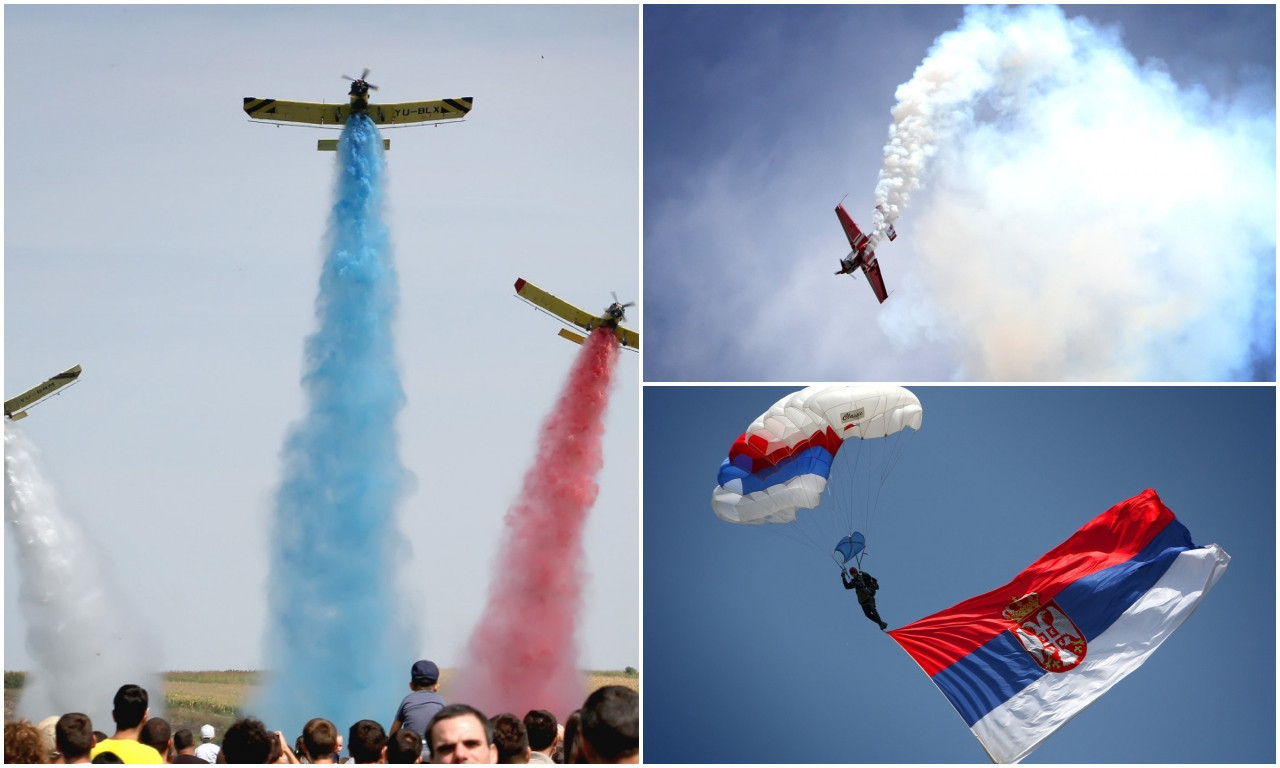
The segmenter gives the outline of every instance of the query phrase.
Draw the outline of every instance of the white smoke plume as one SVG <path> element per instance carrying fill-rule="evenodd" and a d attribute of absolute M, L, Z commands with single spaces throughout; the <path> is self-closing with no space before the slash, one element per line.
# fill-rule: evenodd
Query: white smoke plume
<path fill-rule="evenodd" d="M 899 87 L 877 192 L 872 242 L 879 242 L 916 194 L 922 201 L 898 234 L 913 242 L 915 265 L 900 261 L 899 286 L 917 297 L 886 304 L 880 323 L 901 347 L 937 342 L 957 355 L 956 378 L 996 380 L 1213 380 L 1274 378 L 1275 302 L 1275 116 L 1273 75 L 1241 73 L 1242 86 L 1211 96 L 1201 87 L 1174 82 L 1160 62 L 1139 63 L 1124 49 L 1118 34 L 1049 6 L 1007 7 L 970 7 L 958 28 L 940 36 L 909 82 Z"/>
<path fill-rule="evenodd" d="M 113 697 L 121 684 L 136 683 L 148 691 L 152 716 L 160 716 L 164 703 L 164 688 L 154 666 L 155 657 L 118 598 L 107 586 L 96 563 L 96 551 L 78 524 L 61 510 L 53 488 L 40 471 L 38 452 L 17 426 L 5 420 L 5 513 L 8 532 L 16 546 L 20 578 L 20 604 L 28 626 L 27 647 L 36 667 L 28 672 L 18 707 L 19 715 L 36 723 L 48 716 L 77 711 L 89 715 L 95 728 L 111 734 L 115 729 L 111 716 Z"/>

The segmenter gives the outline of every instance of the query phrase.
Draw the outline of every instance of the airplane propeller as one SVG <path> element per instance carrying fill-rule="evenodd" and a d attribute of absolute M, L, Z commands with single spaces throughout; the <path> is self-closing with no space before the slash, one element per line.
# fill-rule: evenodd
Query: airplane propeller
<path fill-rule="evenodd" d="M 620 303 L 615 291 L 611 291 L 611 295 L 613 299 L 613 305 L 608 309 L 609 314 L 613 315 L 620 321 L 625 320 L 625 308 L 636 305 L 634 301 L 624 303 Z"/>
<path fill-rule="evenodd" d="M 353 78 L 344 74 L 342 77 L 351 81 L 363 84 L 368 88 L 372 90 L 378 90 L 378 86 L 366 82 L 366 79 L 371 71 L 368 67 L 365 67 L 360 78 Z"/>

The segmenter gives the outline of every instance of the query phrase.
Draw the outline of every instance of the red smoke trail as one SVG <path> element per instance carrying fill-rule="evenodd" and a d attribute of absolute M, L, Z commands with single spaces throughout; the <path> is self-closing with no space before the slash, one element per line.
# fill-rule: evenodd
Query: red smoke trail
<path fill-rule="evenodd" d="M 490 716 L 509 711 L 521 717 L 530 709 L 547 709 L 563 720 L 585 700 L 584 682 L 577 667 L 576 623 L 582 599 L 582 530 L 598 492 L 596 476 L 602 465 L 603 420 L 619 348 L 608 328 L 592 332 L 579 355 L 555 408 L 543 423 L 534 464 L 526 474 L 519 497 L 506 514 L 504 539 L 485 610 L 469 641 L 468 658 L 451 701 L 467 702 Z"/>

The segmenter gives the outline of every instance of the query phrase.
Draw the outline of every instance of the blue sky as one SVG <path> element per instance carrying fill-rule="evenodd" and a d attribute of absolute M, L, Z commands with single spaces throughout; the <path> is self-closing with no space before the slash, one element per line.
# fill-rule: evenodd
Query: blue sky
<path fill-rule="evenodd" d="M 925 409 L 922 428 L 912 439 L 883 489 L 863 565 L 882 583 L 877 606 L 891 628 L 903 625 L 1002 584 L 1099 513 L 1150 486 L 1201 543 L 1220 543 L 1233 558 L 1228 570 L 1190 619 L 1141 667 L 1045 742 L 1027 762 L 1166 762 L 1271 763 L 1275 761 L 1275 391 L 1273 387 L 912 387 Z M 644 393 L 644 569 L 645 758 L 654 762 L 986 762 L 986 756 L 955 711 L 904 651 L 864 618 L 827 555 L 758 527 L 738 526 L 717 519 L 709 503 L 720 463 L 732 442 L 759 414 L 794 387 L 648 386 Z"/>
<path fill-rule="evenodd" d="M 1063 80 L 1025 94 L 1026 109 L 997 113 L 992 100 L 978 99 L 971 118 L 928 164 L 923 184 L 897 222 L 898 239 L 876 250 L 891 298 L 878 306 L 863 279 L 832 276 L 848 247 L 832 210 L 841 199 L 857 222 L 867 226 L 899 85 L 909 82 L 939 36 L 958 27 L 963 5 L 651 6 L 644 10 L 644 277 L 649 353 L 645 358 L 645 381 L 915 380 L 920 381 L 1173 381 L 1274 380 L 1275 6 L 1065 6 L 1066 19 L 1088 26 L 1075 54 L 1051 66 Z"/>
<path fill-rule="evenodd" d="M 315 329 L 314 306 L 332 197 L 335 155 L 315 151 L 316 139 L 338 133 L 250 123 L 241 108 L 244 96 L 344 102 L 350 76 L 369 66 L 381 102 L 472 96 L 476 106 L 464 124 L 385 131 L 393 146 L 387 157 L 387 220 L 401 287 L 395 349 L 408 402 L 400 416 L 401 458 L 417 482 L 398 513 L 404 544 L 402 606 L 421 627 L 425 654 L 447 668 L 458 663 L 494 572 L 503 519 L 531 462 L 541 422 L 555 403 L 578 347 L 555 336 L 559 325 L 513 296 L 519 276 L 592 311 L 639 296 L 639 9 L 635 6 L 94 6 L 5 6 L 4 390 L 9 397 L 78 362 L 85 370 L 79 383 L 17 425 L 42 452 L 44 467 L 66 510 L 100 546 L 108 578 L 131 596 L 140 627 L 157 640 L 157 664 L 166 669 L 257 668 L 266 614 L 267 539 L 285 432 L 303 414 L 303 340 Z M 623 355 L 607 419 L 600 497 L 586 527 L 587 579 L 580 648 L 583 666 L 615 669 L 639 663 L 639 549 L 614 546 L 638 538 L 639 359 Z M 5 541 L 5 669 L 26 667 L 26 626 L 16 598 L 21 576 Z M 160 584 L 164 594 L 141 599 L 138 587 Z M 235 618 L 235 631 L 202 631 Z"/>

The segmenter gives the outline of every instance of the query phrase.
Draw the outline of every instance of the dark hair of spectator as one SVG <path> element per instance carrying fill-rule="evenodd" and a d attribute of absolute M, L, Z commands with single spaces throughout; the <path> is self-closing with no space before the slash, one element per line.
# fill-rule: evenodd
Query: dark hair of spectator
<path fill-rule="evenodd" d="M 387 746 L 387 762 L 393 764 L 414 764 L 422 754 L 423 741 L 420 735 L 411 729 L 402 727 L 396 733 L 390 740 Z"/>
<path fill-rule="evenodd" d="M 366 719 L 358 721 L 350 727 L 346 746 L 356 763 L 377 763 L 381 758 L 383 749 L 387 744 L 388 740 L 384 729 L 378 722 Z"/>
<path fill-rule="evenodd" d="M 91 763 L 96 764 L 124 764 L 123 759 L 113 751 L 106 750 L 100 752 L 92 758 Z"/>
<path fill-rule="evenodd" d="M 90 718 L 83 713 L 73 712 L 62 715 L 55 726 L 55 744 L 58 751 L 67 762 L 89 755 L 95 743 Z"/>
<path fill-rule="evenodd" d="M 525 716 L 523 721 L 527 732 L 529 747 L 536 751 L 542 751 L 554 744 L 557 734 L 557 721 L 554 715 L 546 710 L 531 710 Z"/>
<path fill-rule="evenodd" d="M 521 719 L 510 713 L 503 713 L 496 716 L 492 721 L 493 733 L 493 743 L 498 749 L 498 763 L 508 764 L 518 761 L 522 763 L 529 747 L 527 732 Z"/>
<path fill-rule="evenodd" d="M 113 702 L 113 718 L 119 730 L 126 730 L 134 728 L 141 724 L 148 710 L 149 702 L 146 690 L 135 684 L 127 684 L 120 687 L 115 695 Z"/>
<path fill-rule="evenodd" d="M 224 734 L 219 758 L 230 764 L 258 764 L 265 763 L 271 758 L 273 747 L 278 741 L 274 734 L 268 731 L 263 722 L 255 718 L 242 718 L 231 725 Z"/>
<path fill-rule="evenodd" d="M 141 743 L 151 746 L 159 752 L 163 760 L 169 748 L 169 743 L 171 736 L 171 730 L 169 724 L 163 718 L 149 718 L 143 726 L 138 739 Z"/>
<path fill-rule="evenodd" d="M 312 760 L 322 759 L 331 755 L 336 751 L 338 734 L 336 726 L 330 721 L 324 718 L 313 718 L 305 724 L 302 735 L 302 743 L 308 757 Z"/>
<path fill-rule="evenodd" d="M 567 764 L 582 763 L 586 761 L 581 752 L 580 736 L 581 720 L 581 709 L 574 711 L 566 721 L 563 746 L 563 762 Z"/>
<path fill-rule="evenodd" d="M 190 729 L 183 728 L 178 730 L 173 733 L 173 748 L 176 753 L 181 753 L 183 750 L 194 746 L 194 736 Z"/>
<path fill-rule="evenodd" d="M 639 752 L 639 712 L 637 692 L 624 686 L 608 685 L 596 690 L 587 698 L 582 709 L 581 731 L 583 739 L 601 760 L 612 763 L 623 757 Z"/>

